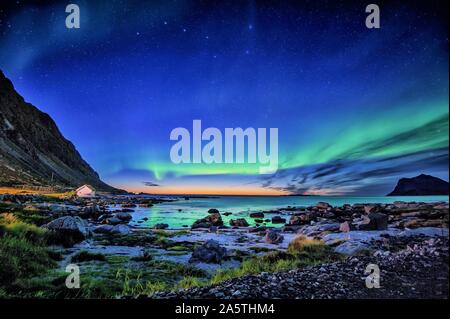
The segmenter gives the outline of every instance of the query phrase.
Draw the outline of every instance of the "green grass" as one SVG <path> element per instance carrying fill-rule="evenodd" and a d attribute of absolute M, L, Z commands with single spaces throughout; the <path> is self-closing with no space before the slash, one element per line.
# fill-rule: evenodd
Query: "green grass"
<path fill-rule="evenodd" d="M 175 285 L 174 289 L 185 289 L 193 287 L 203 286 L 207 284 L 208 283 L 206 280 L 195 277 L 190 276 L 186 276 L 188 277 L 185 277 Z"/>
<path fill-rule="evenodd" d="M 263 247 L 253 246 L 254 247 L 250 247 L 249 249 L 257 253 L 262 252 L 267 252 L 271 251 L 271 249 L 267 247 Z"/>
<path fill-rule="evenodd" d="M 56 263 L 49 251 L 46 247 L 32 242 L 24 237 L 20 237 L 8 234 L 0 237 L 0 263 L 1 267 L 0 276 L 0 288 L 7 290 L 19 279 L 25 279 L 44 274 L 50 269 L 56 266 Z"/>
<path fill-rule="evenodd" d="M 52 268 L 56 267 L 56 261 L 62 258 L 61 253 L 47 249 L 47 231 L 31 224 L 26 223 L 20 220 L 12 213 L 2 213 L 0 217 L 0 291 L 9 295 L 13 295 L 19 290 L 21 284 L 30 280 L 36 276 L 45 276 Z"/>
<path fill-rule="evenodd" d="M 166 249 L 169 251 L 187 251 L 191 250 L 187 247 L 180 245 L 177 245 L 169 247 Z"/>
<path fill-rule="evenodd" d="M 38 210 L 17 209 L 19 210 L 14 210 L 14 215 L 20 220 L 26 223 L 32 224 L 34 225 L 41 226 L 51 221 L 52 217 L 46 213 Z"/>
<path fill-rule="evenodd" d="M 210 281 L 210 284 L 216 284 L 230 279 L 247 275 L 256 274 L 263 272 L 275 272 L 301 268 L 310 265 L 314 265 L 324 263 L 328 263 L 337 260 L 338 256 L 327 246 L 323 242 L 317 241 L 302 241 L 302 244 L 297 243 L 289 246 L 288 252 L 280 252 L 282 251 L 271 252 L 262 256 L 257 256 L 246 260 L 241 263 L 239 267 L 231 269 L 218 269 Z"/>
<path fill-rule="evenodd" d="M 47 231 L 44 229 L 31 224 L 26 223 L 18 219 L 15 214 L 9 213 L 0 214 L 0 234 L 10 235 L 14 237 L 21 237 L 25 238 L 34 243 L 38 244 L 42 244 L 46 243 L 47 239 Z"/>

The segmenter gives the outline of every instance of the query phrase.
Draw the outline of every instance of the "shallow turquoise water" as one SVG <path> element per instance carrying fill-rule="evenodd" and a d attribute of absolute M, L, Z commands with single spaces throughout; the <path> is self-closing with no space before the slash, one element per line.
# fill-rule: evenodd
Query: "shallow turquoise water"
<path fill-rule="evenodd" d="M 190 227 L 195 220 L 207 216 L 208 209 L 213 208 L 217 208 L 221 213 L 228 212 L 234 213 L 229 216 L 222 215 L 225 225 L 229 225 L 229 219 L 246 218 L 250 225 L 254 225 L 253 219 L 248 216 L 250 212 L 265 210 L 269 210 L 291 206 L 301 207 L 313 205 L 320 201 L 327 202 L 334 206 L 340 206 L 344 204 L 367 203 L 393 203 L 394 201 L 417 202 L 428 202 L 449 201 L 449 196 L 426 196 L 360 197 L 324 196 L 245 196 L 220 196 L 222 197 L 199 198 L 193 198 L 189 200 L 180 199 L 176 201 L 161 203 L 149 208 L 136 208 L 133 214 L 132 224 L 137 226 L 146 227 L 151 227 L 157 223 L 167 223 L 171 229 Z M 136 222 L 145 217 L 149 218 L 146 222 L 138 223 Z M 277 214 L 266 214 L 264 218 L 270 218 Z"/>

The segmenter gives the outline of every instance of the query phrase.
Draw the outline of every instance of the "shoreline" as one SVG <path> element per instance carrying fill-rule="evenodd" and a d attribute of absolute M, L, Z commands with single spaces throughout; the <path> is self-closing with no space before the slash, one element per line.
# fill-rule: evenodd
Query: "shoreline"
<path fill-rule="evenodd" d="M 244 280 L 256 277 L 254 292 L 264 286 L 267 274 L 288 274 L 293 271 L 301 277 L 304 271 L 321 282 L 319 269 L 341 262 L 348 267 L 353 267 L 349 260 L 361 256 L 368 260 L 380 255 L 379 242 L 392 241 L 394 246 L 381 248 L 382 254 L 394 255 L 398 245 L 405 251 L 409 244 L 427 248 L 428 241 L 432 239 L 431 250 L 448 246 L 448 201 L 432 203 L 411 202 L 373 203 L 333 206 L 325 202 L 303 207 L 287 207 L 265 211 L 248 211 L 241 214 L 220 211 L 212 207 L 203 211 L 202 216 L 187 227 L 173 228 L 163 223 L 145 227 L 134 225 L 133 215 L 141 210 L 178 201 L 141 196 L 111 196 L 94 198 L 48 197 L 41 195 L 0 195 L 0 226 L 14 237 L 23 230 L 13 230 L 18 223 L 21 228 L 32 229 L 44 242 L 40 247 L 59 257 L 47 271 L 47 277 L 42 280 L 52 289 L 41 291 L 35 283 L 36 276 L 30 273 L 27 279 L 20 278 L 4 287 L 12 297 L 27 298 L 35 296 L 37 288 L 45 298 L 54 298 L 55 294 L 70 298 L 110 298 L 136 296 L 163 298 L 183 297 L 183 288 L 194 297 L 215 297 L 207 292 L 216 287 L 229 298 L 253 298 L 253 294 L 234 289 L 231 295 L 227 295 L 220 287 L 240 286 Z M 54 286 L 66 266 L 73 263 L 79 265 L 84 285 L 77 294 L 60 285 Z M 443 261 L 430 259 L 440 270 Z M 17 297 L 13 292 L 20 288 L 23 294 Z M 277 298 L 283 295 L 269 294 L 267 298 Z M 257 220 L 259 224 L 251 225 L 246 221 Z M 24 279 L 27 284 L 26 288 L 22 287 Z M 342 298 L 339 294 L 330 297 Z"/>

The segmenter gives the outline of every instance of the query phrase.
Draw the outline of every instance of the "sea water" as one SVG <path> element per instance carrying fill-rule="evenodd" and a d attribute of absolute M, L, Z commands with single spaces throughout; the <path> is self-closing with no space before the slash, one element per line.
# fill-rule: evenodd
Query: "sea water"
<path fill-rule="evenodd" d="M 255 225 L 254 219 L 249 217 L 250 212 L 267 211 L 276 210 L 281 208 L 294 207 L 305 207 L 314 205 L 320 202 L 326 202 L 334 206 L 341 206 L 345 204 L 392 203 L 396 201 L 413 202 L 449 202 L 449 196 L 401 196 L 361 197 L 331 196 L 211 196 L 213 197 L 191 198 L 187 200 L 180 198 L 178 200 L 160 203 L 148 208 L 143 208 L 137 207 L 132 215 L 133 217 L 131 224 L 135 226 L 144 227 L 151 227 L 158 223 L 167 223 L 171 229 L 183 229 L 191 226 L 195 220 L 202 218 L 208 215 L 208 209 L 215 208 L 219 210 L 225 225 L 229 225 L 229 219 L 245 218 L 250 225 Z M 263 219 L 270 218 L 280 213 L 266 213 Z M 226 212 L 233 213 L 227 217 L 222 214 Z M 266 226 L 282 226 L 280 225 L 272 225 L 269 221 Z M 289 216 L 285 215 L 283 217 L 289 219 Z M 149 219 L 143 222 L 143 218 Z"/>

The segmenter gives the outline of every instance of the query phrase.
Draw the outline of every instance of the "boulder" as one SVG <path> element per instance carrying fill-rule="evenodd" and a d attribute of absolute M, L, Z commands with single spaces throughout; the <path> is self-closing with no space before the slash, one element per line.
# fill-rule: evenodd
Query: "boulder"
<path fill-rule="evenodd" d="M 194 250 L 190 259 L 189 260 L 190 263 L 199 262 L 211 263 L 215 263 L 220 264 L 223 258 L 226 254 L 226 250 L 224 247 L 220 246 L 218 242 L 213 240 L 209 240 L 201 246 Z"/>
<path fill-rule="evenodd" d="M 223 222 L 220 213 L 212 213 L 207 216 L 194 222 L 191 228 L 193 229 L 198 228 L 209 228 L 212 226 L 223 226 Z"/>
<path fill-rule="evenodd" d="M 125 208 L 123 209 L 121 209 L 120 212 L 127 213 L 131 213 L 135 211 L 133 209 Z"/>
<path fill-rule="evenodd" d="M 283 226 L 282 230 L 285 232 L 295 232 L 299 231 L 302 227 L 301 225 L 287 225 Z"/>
<path fill-rule="evenodd" d="M 307 215 L 303 214 L 301 215 L 295 215 L 290 217 L 289 224 L 292 225 L 302 225 L 308 223 L 308 220 Z"/>
<path fill-rule="evenodd" d="M 264 213 L 260 212 L 253 212 L 255 213 L 250 213 L 250 218 L 264 218 Z"/>
<path fill-rule="evenodd" d="M 286 219 L 279 216 L 275 216 L 271 218 L 273 219 L 271 220 L 273 224 L 282 224 L 286 223 Z"/>
<path fill-rule="evenodd" d="M 240 218 L 235 220 L 231 219 L 230 221 L 230 225 L 232 226 L 241 227 L 248 227 L 249 225 L 247 221 L 244 218 Z"/>
<path fill-rule="evenodd" d="M 208 211 L 209 214 L 219 214 L 219 210 L 218 210 L 214 208 L 210 209 Z"/>
<path fill-rule="evenodd" d="M 265 241 L 268 243 L 273 244 L 277 244 L 281 243 L 284 239 L 284 237 L 277 231 L 273 230 L 269 230 L 266 232 Z"/>
<path fill-rule="evenodd" d="M 117 234 L 122 235 L 126 235 L 130 233 L 130 228 L 126 225 L 121 224 L 119 225 L 114 225 L 116 226 L 108 225 L 101 225 L 94 229 L 94 233 L 104 234 L 111 235 Z"/>
<path fill-rule="evenodd" d="M 329 203 L 323 202 L 318 202 L 315 206 L 319 209 L 327 209 L 332 207 Z"/>
<path fill-rule="evenodd" d="M 124 222 L 126 222 L 132 219 L 132 216 L 128 213 L 124 212 L 120 212 L 120 213 L 115 214 L 115 217 Z"/>
<path fill-rule="evenodd" d="M 106 221 L 106 223 L 112 225 L 116 225 L 122 223 L 123 221 L 116 217 L 110 217 L 112 218 L 107 218 Z"/>
<path fill-rule="evenodd" d="M 164 223 L 158 223 L 154 225 L 153 228 L 154 229 L 166 229 L 170 226 L 168 224 Z"/>
<path fill-rule="evenodd" d="M 360 224 L 358 228 L 360 230 L 386 230 L 388 225 L 388 216 L 385 214 L 376 212 L 372 212 L 368 214 L 368 222 L 366 223 Z"/>
<path fill-rule="evenodd" d="M 42 227 L 47 229 L 51 232 L 50 241 L 55 244 L 61 244 L 67 247 L 71 247 L 76 243 L 82 241 L 88 237 L 89 233 L 86 222 L 79 217 L 65 216 L 56 219 L 42 226 Z"/>
<path fill-rule="evenodd" d="M 260 226 L 256 227 L 249 229 L 249 232 L 252 233 L 257 233 L 261 232 L 266 231 L 267 227 L 265 226 Z"/>
<path fill-rule="evenodd" d="M 341 254 L 348 255 L 354 255 L 361 252 L 369 249 L 369 245 L 367 243 L 359 241 L 345 241 L 334 248 L 334 251 Z"/>

